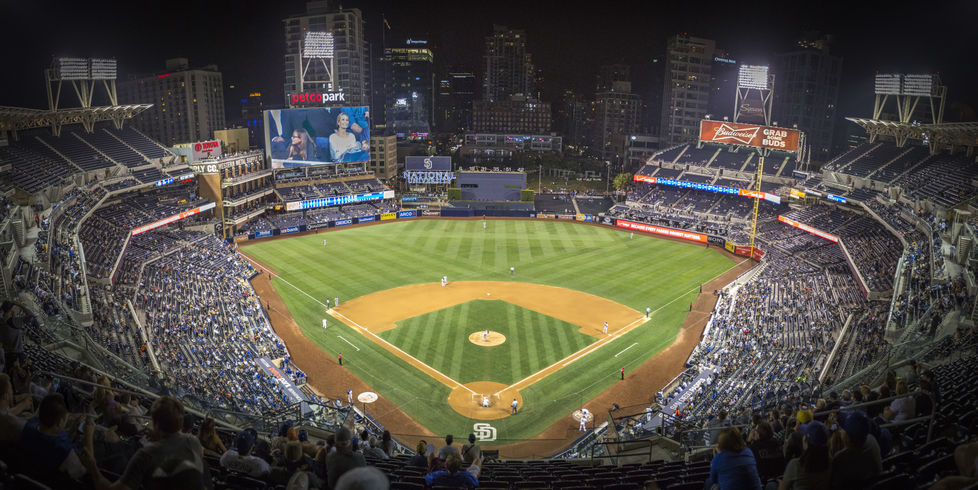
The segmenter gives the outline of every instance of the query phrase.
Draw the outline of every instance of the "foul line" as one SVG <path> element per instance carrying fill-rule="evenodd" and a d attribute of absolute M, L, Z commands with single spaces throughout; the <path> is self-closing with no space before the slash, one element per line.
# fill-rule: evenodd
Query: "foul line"
<path fill-rule="evenodd" d="M 465 389 L 471 393 L 476 395 L 476 392 L 421 361 L 385 340 L 334 309 L 327 309 L 328 314 L 343 321 L 348 325 L 352 325 L 359 329 L 362 333 L 366 333 L 373 337 L 375 341 L 390 351 L 395 351 L 424 367 L 428 371 L 437 375 L 431 377 L 447 380 L 452 384 L 442 382 L 448 386 L 454 385 Z M 298 291 L 325 308 L 328 308 L 325 304 L 288 281 L 279 275 L 273 275 L 286 284 Z M 248 260 L 257 264 L 259 263 L 246 256 Z"/>
<path fill-rule="evenodd" d="M 360 351 L 360 349 L 351 342 L 343 337 L 338 335 L 336 336 L 339 338 L 350 345 L 358 351 Z"/>
<path fill-rule="evenodd" d="M 630 346 L 624 349 L 615 355 L 616 358 L 621 354 L 638 344 L 637 342 L 630 345 Z"/>
<path fill-rule="evenodd" d="M 497 395 L 509 389 L 517 389 L 523 383 L 538 376 L 542 379 L 551 374 L 550 370 L 554 368 L 558 363 L 563 363 L 560 367 L 561 369 L 591 353 L 599 348 L 612 342 L 622 335 L 634 329 L 637 323 L 644 323 L 650 320 L 652 315 L 689 294 L 693 292 L 697 292 L 701 286 L 697 286 L 688 291 L 681 294 L 675 298 L 652 311 L 648 316 L 644 316 L 637 320 L 616 331 L 611 336 L 601 339 L 596 342 L 585 347 L 577 352 L 572 354 L 501 390 L 495 394 Z M 711 281 L 738 267 L 751 259 L 745 259 L 709 280 Z M 537 383 L 538 379 L 529 384 Z"/>

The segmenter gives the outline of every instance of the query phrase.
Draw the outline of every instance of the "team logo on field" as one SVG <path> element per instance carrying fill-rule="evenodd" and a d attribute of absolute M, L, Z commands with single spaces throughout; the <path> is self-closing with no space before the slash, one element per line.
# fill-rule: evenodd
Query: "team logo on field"
<path fill-rule="evenodd" d="M 477 439 L 481 441 L 487 441 L 485 442 L 495 441 L 497 437 L 497 429 L 493 427 L 487 423 L 475 423 L 473 426 L 473 431 Z"/>

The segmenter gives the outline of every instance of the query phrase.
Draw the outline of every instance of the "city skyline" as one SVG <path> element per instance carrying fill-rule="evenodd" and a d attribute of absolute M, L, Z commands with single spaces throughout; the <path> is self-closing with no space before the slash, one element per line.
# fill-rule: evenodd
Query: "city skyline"
<path fill-rule="evenodd" d="M 366 36 L 377 54 L 383 38 L 389 48 L 407 37 L 427 38 L 434 51 L 436 66 L 466 68 L 480 73 L 485 38 L 496 24 L 525 31 L 546 99 L 553 102 L 565 88 L 593 97 L 595 76 L 601 65 L 620 63 L 641 67 L 664 53 L 667 37 L 682 33 L 715 40 L 717 46 L 747 63 L 773 64 L 776 53 L 790 49 L 803 33 L 817 31 L 834 37 L 832 52 L 844 59 L 839 105 L 841 116 L 869 116 L 872 104 L 872 81 L 874 72 L 940 73 L 949 90 L 948 120 L 973 117 L 978 104 L 978 90 L 970 80 L 975 71 L 962 54 L 977 36 L 966 24 L 978 15 L 978 4 L 956 0 L 922 8 L 908 3 L 883 3 L 836 9 L 822 4 L 817 11 L 784 5 L 732 9 L 726 5 L 649 5 L 624 1 L 606 14 L 602 8 L 555 11 L 542 5 L 509 3 L 473 4 L 431 2 L 421 11 L 416 4 L 378 2 L 343 3 L 345 9 L 360 8 L 366 22 Z M 52 55 L 114 57 L 119 60 L 120 78 L 159 71 L 167 58 L 187 57 L 191 66 L 217 65 L 226 83 L 279 94 L 283 83 L 283 18 L 304 12 L 306 2 L 292 1 L 276 4 L 247 0 L 240 2 L 153 2 L 138 4 L 107 2 L 92 6 L 49 1 L 4 4 L 0 16 L 8 43 L 21 46 L 8 61 L 19 75 L 4 78 L 0 105 L 44 108 L 43 73 Z M 22 19 L 47 18 L 41 25 Z M 339 2 L 330 2 L 330 8 L 339 8 Z M 888 15 L 895 11 L 914 15 Z"/>

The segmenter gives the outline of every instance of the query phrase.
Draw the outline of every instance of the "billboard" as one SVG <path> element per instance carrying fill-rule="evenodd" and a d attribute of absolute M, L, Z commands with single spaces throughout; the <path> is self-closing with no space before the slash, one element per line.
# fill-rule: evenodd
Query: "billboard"
<path fill-rule="evenodd" d="M 131 230 L 131 235 L 134 236 L 151 230 L 177 221 L 215 208 L 217 204 L 211 202 L 202 206 L 185 211 L 169 217 Z"/>
<path fill-rule="evenodd" d="M 365 107 L 322 107 L 265 111 L 266 151 L 274 169 L 298 167 L 331 163 L 366 162 L 370 161 L 369 150 L 369 109 Z"/>
<path fill-rule="evenodd" d="M 839 243 L 839 238 L 836 236 L 825 232 L 783 216 L 779 214 L 778 221 L 828 240 L 835 243 Z"/>
<path fill-rule="evenodd" d="M 405 170 L 432 171 L 452 171 L 451 157 L 443 156 L 407 156 L 405 159 Z"/>
<path fill-rule="evenodd" d="M 657 226 L 643 223 L 639 223 L 622 220 L 616 220 L 615 226 L 626 229 L 656 234 L 660 235 L 703 243 L 707 243 L 708 239 L 707 235 L 699 233 Z"/>
<path fill-rule="evenodd" d="M 773 149 L 793 152 L 799 149 L 800 131 L 792 129 L 751 124 L 745 124 L 711 120 L 701 120 L 700 129 L 700 140 L 705 142 L 722 143 Z"/>
<path fill-rule="evenodd" d="M 290 211 L 319 208 L 319 207 L 352 204 L 387 199 L 393 199 L 394 195 L 394 191 L 389 189 L 388 190 L 369 193 L 337 196 L 301 201 L 286 202 L 286 210 Z"/>
<path fill-rule="evenodd" d="M 196 162 L 204 159 L 220 157 L 222 153 L 220 140 L 212 140 L 210 141 L 197 142 L 192 145 L 192 161 Z"/>
<path fill-rule="evenodd" d="M 768 83 L 769 78 L 768 75 L 769 67 L 761 65 L 742 65 L 739 67 L 738 80 L 738 87 L 751 89 L 766 90 L 769 88 Z"/>
<path fill-rule="evenodd" d="M 633 181 L 655 184 L 667 185 L 690 189 L 727 194 L 766 200 L 775 204 L 781 204 L 780 196 L 774 194 L 753 190 L 728 187 L 702 183 L 652 177 L 640 175 L 634 175 Z"/>

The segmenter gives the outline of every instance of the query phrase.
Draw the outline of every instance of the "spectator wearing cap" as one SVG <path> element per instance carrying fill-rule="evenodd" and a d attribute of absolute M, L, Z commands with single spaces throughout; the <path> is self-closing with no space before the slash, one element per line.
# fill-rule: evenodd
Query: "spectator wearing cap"
<path fill-rule="evenodd" d="M 446 434 L 445 441 L 446 445 L 438 449 L 437 458 L 447 461 L 448 455 L 453 454 L 460 456 L 459 448 L 453 446 L 453 434 Z"/>
<path fill-rule="evenodd" d="M 844 449 L 832 456 L 832 489 L 853 490 L 864 488 L 882 471 L 882 465 L 879 446 L 877 441 L 871 433 L 871 421 L 863 411 L 854 411 L 840 415 L 841 426 L 847 436 L 847 441 Z"/>
<path fill-rule="evenodd" d="M 758 490 L 762 488 L 753 454 L 747 447 L 738 427 L 728 427 L 720 432 L 717 438 L 714 457 L 711 463 L 708 486 L 719 485 L 720 490 Z"/>
<path fill-rule="evenodd" d="M 802 435 L 798 430 L 800 426 L 808 423 L 813 420 L 813 412 L 809 409 L 804 407 L 797 412 L 795 419 L 795 424 L 792 431 L 785 439 L 783 450 L 783 454 L 786 461 L 800 456 L 803 450 L 802 443 Z"/>
<path fill-rule="evenodd" d="M 461 449 L 461 455 L 463 463 L 471 463 L 477 459 L 481 459 L 481 447 L 476 444 L 476 436 L 470 433 L 468 437 L 468 443 L 463 445 Z"/>
<path fill-rule="evenodd" d="M 359 467 L 366 466 L 366 462 L 362 453 L 353 451 L 352 447 L 352 432 L 345 426 L 339 428 L 335 434 L 335 438 L 336 450 L 326 457 L 326 462 L 328 485 L 328 489 L 334 489 L 341 476 L 348 471 Z"/>
<path fill-rule="evenodd" d="M 93 485 L 97 490 L 109 489 L 116 490 L 135 489 L 147 487 L 154 481 L 161 481 L 182 474 L 186 476 L 181 487 L 202 488 L 205 472 L 202 456 L 202 447 L 194 435 L 181 433 L 184 415 L 184 410 L 180 401 L 170 396 L 163 396 L 155 401 L 151 409 L 152 429 L 150 436 L 152 442 L 139 449 L 130 459 L 121 477 L 115 483 L 110 483 L 100 472 L 96 464 L 91 446 L 86 448 L 84 462 L 92 477 Z M 85 444 L 91 444 L 88 436 Z"/>
<path fill-rule="evenodd" d="M 818 421 L 812 421 L 799 427 L 799 431 L 803 436 L 803 451 L 800 457 L 791 459 L 785 468 L 784 473 L 779 483 L 779 490 L 829 490 L 831 477 L 830 466 L 830 459 L 827 446 L 829 438 L 829 430 L 824 424 Z"/>
<path fill-rule="evenodd" d="M 229 449 L 221 456 L 220 461 L 221 466 L 227 470 L 242 473 L 252 477 L 260 478 L 266 475 L 270 472 L 270 465 L 263 459 L 251 454 L 257 439 L 257 431 L 250 428 L 244 430 L 237 435 L 234 442 L 234 447 Z"/>

